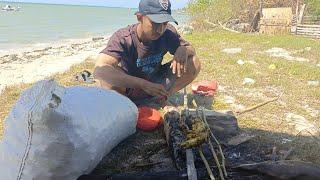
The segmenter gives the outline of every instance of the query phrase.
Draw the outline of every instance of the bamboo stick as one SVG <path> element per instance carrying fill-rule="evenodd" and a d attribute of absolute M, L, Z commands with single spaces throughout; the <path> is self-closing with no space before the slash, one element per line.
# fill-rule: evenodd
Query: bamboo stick
<path fill-rule="evenodd" d="M 229 176 L 228 175 L 225 167 L 225 157 L 222 150 L 221 146 L 219 142 L 212 132 L 206 119 L 205 110 L 202 106 L 202 110 L 203 120 L 204 121 L 206 125 L 209 130 L 211 136 L 214 140 L 218 146 L 220 154 L 221 154 L 222 162 L 222 166 L 225 177 Z"/>
<path fill-rule="evenodd" d="M 279 97 L 275 97 L 277 98 L 274 98 L 265 102 L 259 104 L 248 108 L 242 111 L 238 112 L 236 112 L 238 116 L 239 115 L 244 114 L 244 113 L 252 111 L 258 108 L 270 103 L 275 101 L 279 99 Z"/>
<path fill-rule="evenodd" d="M 208 173 L 211 180 L 215 180 L 213 173 L 208 163 L 208 162 L 205 157 L 202 151 L 201 146 L 199 149 L 199 153 L 202 160 L 205 165 L 206 168 Z"/>
<path fill-rule="evenodd" d="M 208 142 L 211 151 L 215 160 L 217 166 L 219 171 L 219 173 L 221 180 L 224 180 L 225 179 L 224 176 L 223 172 L 221 168 L 221 164 L 220 163 L 217 155 L 215 151 L 211 142 L 211 138 L 209 138 L 209 144 Z"/>

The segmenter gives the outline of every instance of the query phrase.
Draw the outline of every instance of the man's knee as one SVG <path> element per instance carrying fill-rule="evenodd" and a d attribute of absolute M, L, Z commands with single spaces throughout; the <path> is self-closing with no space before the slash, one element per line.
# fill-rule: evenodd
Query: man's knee
<path fill-rule="evenodd" d="M 190 56 L 190 58 L 188 60 L 187 74 L 194 77 L 194 78 L 197 77 L 197 76 L 199 73 L 201 69 L 201 63 L 197 56 Z"/>

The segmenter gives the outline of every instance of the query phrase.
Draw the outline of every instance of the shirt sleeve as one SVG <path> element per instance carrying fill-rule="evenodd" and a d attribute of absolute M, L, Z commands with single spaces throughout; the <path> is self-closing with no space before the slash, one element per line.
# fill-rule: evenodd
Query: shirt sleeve
<path fill-rule="evenodd" d="M 120 61 L 121 61 L 122 58 L 124 53 L 123 42 L 121 35 L 121 33 L 117 32 L 115 32 L 110 38 L 105 49 L 102 50 L 101 53 L 112 56 L 113 57 Z"/>
<path fill-rule="evenodd" d="M 167 47 L 170 54 L 174 55 L 176 51 L 179 46 L 189 46 L 190 44 L 190 43 L 183 39 L 179 34 L 173 25 L 169 24 L 168 24 L 166 32 L 167 34 Z"/>

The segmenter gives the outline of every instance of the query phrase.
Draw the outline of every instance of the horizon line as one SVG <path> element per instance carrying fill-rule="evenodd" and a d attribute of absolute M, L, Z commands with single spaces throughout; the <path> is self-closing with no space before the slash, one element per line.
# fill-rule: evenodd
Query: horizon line
<path fill-rule="evenodd" d="M 57 3 L 53 3 L 37 2 L 27 2 L 11 1 L 4 1 L 0 0 L 0 2 L 9 3 L 15 3 L 30 4 L 37 4 L 52 5 L 58 5 L 73 6 L 79 6 L 94 7 L 100 7 L 115 8 L 123 8 L 138 9 L 137 7 L 127 7 L 111 6 L 96 5 L 92 5 L 78 4 L 69 4 Z"/>
<path fill-rule="evenodd" d="M 134 9 L 138 9 L 138 7 L 128 7 L 112 6 L 97 5 L 93 5 L 77 4 L 69 4 L 57 3 L 53 3 L 37 2 L 27 2 L 11 1 L 6 1 L 0 0 L 0 2 L 10 3 L 14 3 L 31 4 L 37 4 L 54 5 L 58 5 L 73 6 L 77 6 L 94 7 L 99 7 L 116 8 L 125 8 Z M 178 10 L 186 8 L 184 7 L 182 8 L 174 8 L 171 10 Z"/>

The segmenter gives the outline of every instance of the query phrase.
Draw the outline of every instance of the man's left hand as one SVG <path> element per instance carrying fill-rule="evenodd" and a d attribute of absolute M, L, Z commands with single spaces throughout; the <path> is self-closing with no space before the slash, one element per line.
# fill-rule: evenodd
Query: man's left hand
<path fill-rule="evenodd" d="M 174 55 L 174 57 L 170 67 L 172 70 L 173 74 L 177 74 L 177 77 L 181 77 L 183 74 L 187 72 L 187 59 L 188 61 L 187 47 L 183 46 L 180 46 L 176 51 Z"/>

